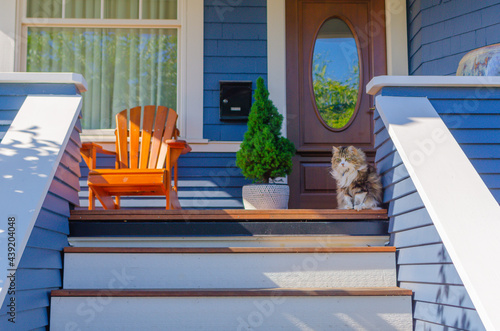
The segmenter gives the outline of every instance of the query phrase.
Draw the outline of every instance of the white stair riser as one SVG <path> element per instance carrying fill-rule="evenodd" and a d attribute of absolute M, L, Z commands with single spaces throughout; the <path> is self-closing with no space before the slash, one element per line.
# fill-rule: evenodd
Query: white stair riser
<path fill-rule="evenodd" d="M 65 253 L 64 289 L 143 289 L 208 288 L 264 288 L 297 287 L 385 287 L 396 286 L 395 258 L 393 253 L 255 253 L 237 254 L 233 253 L 223 254 L 151 254 L 147 253 L 139 254 Z"/>
<path fill-rule="evenodd" d="M 337 297 L 191 297 L 142 298 L 132 297 L 53 297 L 51 308 L 51 330 L 226 330 L 380 330 L 412 330 L 411 297 Z"/>

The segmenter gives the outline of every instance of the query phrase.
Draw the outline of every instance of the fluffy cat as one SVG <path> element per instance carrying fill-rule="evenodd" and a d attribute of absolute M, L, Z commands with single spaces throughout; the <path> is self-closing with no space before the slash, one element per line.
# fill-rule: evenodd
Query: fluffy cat
<path fill-rule="evenodd" d="M 379 209 L 382 193 L 382 187 L 380 178 L 375 169 L 366 162 L 366 157 L 363 151 L 352 146 L 347 147 L 333 147 L 332 151 L 333 155 L 331 160 L 332 166 L 331 174 L 337 183 L 337 200 L 339 209 L 354 209 L 358 211 L 364 209 Z"/>

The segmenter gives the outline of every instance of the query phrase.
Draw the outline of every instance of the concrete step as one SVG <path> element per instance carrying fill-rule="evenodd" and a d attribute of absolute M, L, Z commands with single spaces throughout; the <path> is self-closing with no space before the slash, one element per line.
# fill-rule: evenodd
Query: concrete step
<path fill-rule="evenodd" d="M 169 290 L 62 290 L 52 291 L 51 308 L 51 330 L 253 330 L 257 329 L 268 330 L 412 330 L 411 291 L 393 287 L 388 288 L 341 288 L 319 289 L 315 288 L 303 289 L 282 289 Z"/>
<path fill-rule="evenodd" d="M 70 247 L 65 249 L 64 264 L 64 289 L 171 289 L 194 288 L 204 289 L 219 288 L 285 288 L 380 287 L 396 286 L 395 251 L 394 247 L 366 247 L 306 248 L 252 247 L 162 248 L 79 247 Z"/>

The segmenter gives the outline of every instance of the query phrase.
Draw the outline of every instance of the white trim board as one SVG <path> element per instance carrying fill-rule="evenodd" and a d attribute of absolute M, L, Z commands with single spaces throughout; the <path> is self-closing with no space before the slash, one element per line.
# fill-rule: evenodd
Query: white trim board
<path fill-rule="evenodd" d="M 367 84 L 366 89 L 368 94 L 375 95 L 380 92 L 381 89 L 385 87 L 463 87 L 461 88 L 470 87 L 500 87 L 500 76 L 391 76 L 384 75 L 375 77 Z"/>
<path fill-rule="evenodd" d="M 286 32 L 285 9 L 285 0 L 273 0 L 267 2 L 267 37 L 268 87 L 270 94 L 270 98 L 279 111 L 283 116 L 282 135 L 286 138 L 287 132 L 286 83 Z"/>
<path fill-rule="evenodd" d="M 376 96 L 376 106 L 393 142 L 396 147 L 425 206 L 471 298 L 486 329 L 491 330 L 500 329 L 500 317 L 498 310 L 500 267 L 494 260 L 500 251 L 500 242 L 497 237 L 500 232 L 500 207 L 450 132 L 427 98 L 423 97 L 398 97 Z M 451 77 L 455 78 L 473 78 L 465 81 L 472 82 L 476 77 Z M 495 81 L 500 83 L 500 77 Z"/>
<path fill-rule="evenodd" d="M 2 49 L 2 55 L 0 58 L 0 71 L 13 71 L 15 66 L 16 32 L 16 0 L 2 0 L 2 7 L 0 13 L 0 49 Z"/>
<path fill-rule="evenodd" d="M 408 75 L 408 70 L 407 25 L 406 4 L 406 0 L 385 0 L 386 30 L 387 73 L 390 75 Z"/>
<path fill-rule="evenodd" d="M 44 96 L 28 96 L 21 107 L 11 126 L 0 144 L 0 200 L 3 204 L 0 210 L 0 253 L 4 254 L 0 261 L 0 283 L 3 286 L 0 293 L 0 305 L 4 301 L 8 287 L 3 285 L 8 284 L 7 279 L 8 270 L 17 268 L 37 218 L 71 134 L 80 113 L 82 100 L 82 96 L 52 95 Z M 16 223 L 15 229 L 16 253 L 14 266 L 8 266 L 7 254 L 8 222 L 9 217 L 15 217 Z"/>
<path fill-rule="evenodd" d="M 74 84 L 77 88 L 80 93 L 87 91 L 87 83 L 81 74 L 71 73 L 43 73 L 21 72 L 4 72 L 0 74 L 0 83 L 13 83 L 18 84 L 27 83 L 32 84 L 36 83 L 65 84 Z"/>
<path fill-rule="evenodd" d="M 179 97 L 179 102 L 178 109 L 180 109 L 178 122 L 180 131 L 182 136 L 189 140 L 202 141 L 208 142 L 203 137 L 203 132 L 204 126 L 203 120 L 204 64 L 204 0 L 185 0 L 180 3 L 183 7 L 183 28 L 181 31 L 181 46 L 180 71 L 182 85 L 178 85 L 181 89 Z"/>

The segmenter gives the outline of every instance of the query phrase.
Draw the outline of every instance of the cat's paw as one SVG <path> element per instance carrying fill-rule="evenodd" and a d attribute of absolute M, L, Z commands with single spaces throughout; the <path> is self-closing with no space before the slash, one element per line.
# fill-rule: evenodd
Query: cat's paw
<path fill-rule="evenodd" d="M 360 210 L 365 209 L 365 205 L 363 204 L 357 204 L 359 205 L 354 205 L 353 209 L 355 209 L 357 211 L 362 211 Z"/>
<path fill-rule="evenodd" d="M 343 201 L 343 203 L 341 203 L 340 209 L 352 209 L 354 208 L 352 199 L 349 197 L 345 197 Z"/>

